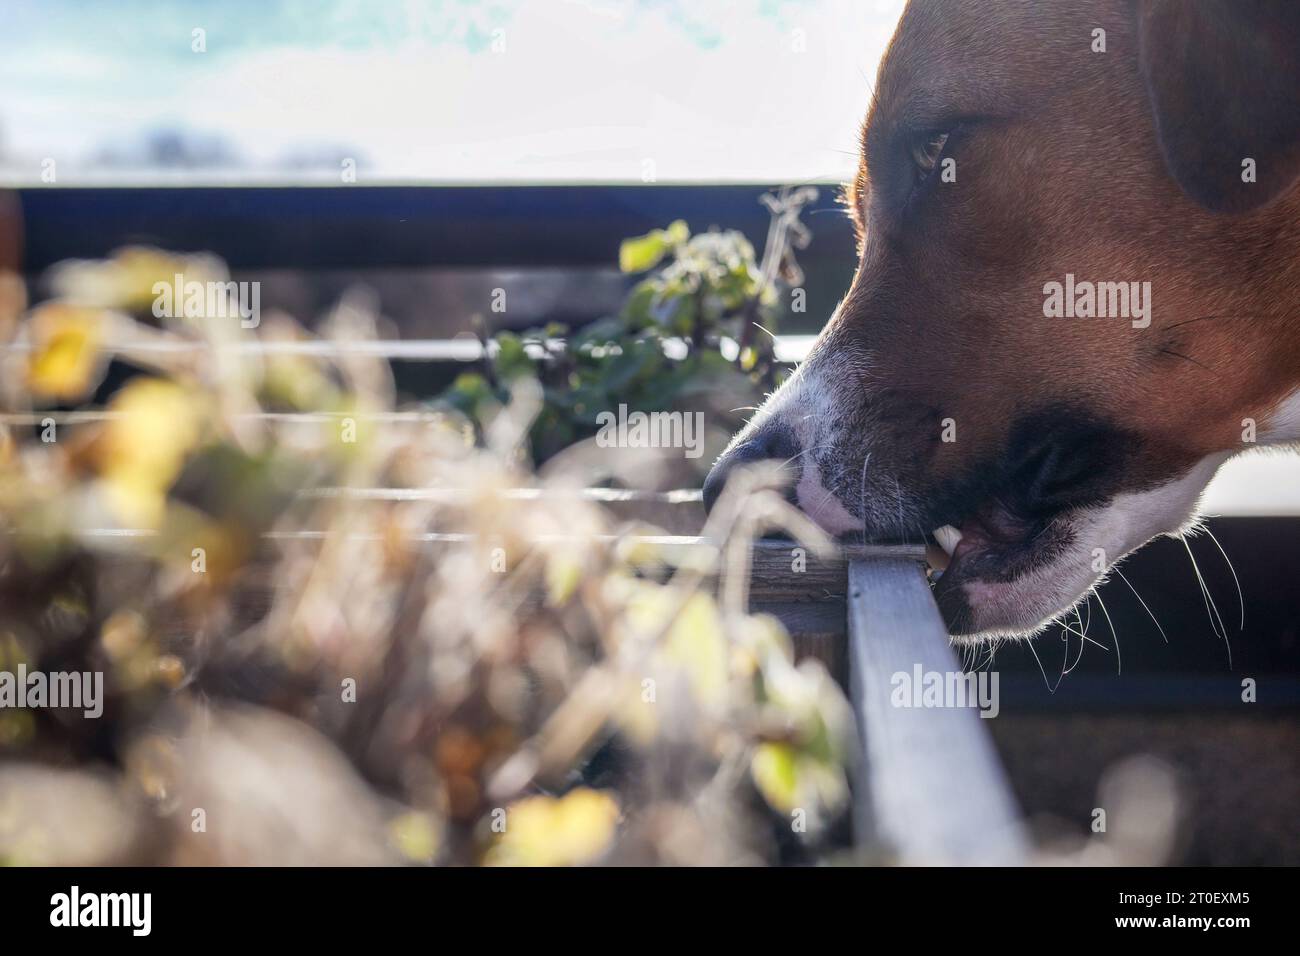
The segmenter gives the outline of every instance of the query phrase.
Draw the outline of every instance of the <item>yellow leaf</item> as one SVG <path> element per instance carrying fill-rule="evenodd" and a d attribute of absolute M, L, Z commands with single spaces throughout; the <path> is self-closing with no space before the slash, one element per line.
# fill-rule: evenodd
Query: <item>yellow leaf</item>
<path fill-rule="evenodd" d="M 487 861 L 494 865 L 558 866 L 580 865 L 594 861 L 612 841 L 620 812 L 618 802 L 608 792 L 577 788 L 561 798 L 533 795 L 507 807 L 504 832 L 488 854 Z"/>
<path fill-rule="evenodd" d="M 154 289 L 157 282 L 172 286 L 178 273 L 183 280 L 207 281 L 216 277 L 208 262 L 198 257 L 180 257 L 149 247 L 124 247 L 109 260 L 71 260 L 54 267 L 50 280 L 57 295 L 86 305 L 144 311 L 150 310 L 157 299 Z"/>
<path fill-rule="evenodd" d="M 113 304 L 128 309 L 149 309 L 157 297 L 153 287 L 160 282 L 172 285 L 178 273 L 187 281 L 209 281 L 212 277 L 199 264 L 154 248 L 133 246 L 119 249 L 110 264 L 112 279 Z"/>
<path fill-rule="evenodd" d="M 125 526 L 149 529 L 157 529 L 162 525 L 166 510 L 166 491 L 151 480 L 143 480 L 138 473 L 123 471 L 112 476 L 104 484 L 104 496 L 109 508 Z"/>
<path fill-rule="evenodd" d="M 95 387 L 103 365 L 99 351 L 102 333 L 103 315 L 98 310 L 58 303 L 41 307 L 31 318 L 29 327 L 32 345 L 27 372 L 27 384 L 31 391 L 42 397 L 63 400 L 79 399 Z"/>
<path fill-rule="evenodd" d="M 434 820 L 427 814 L 416 811 L 410 811 L 400 815 L 389 822 L 388 827 L 390 841 L 405 858 L 413 862 L 432 862 L 436 856 L 441 843 L 440 834 Z"/>
<path fill-rule="evenodd" d="M 761 660 L 765 660 L 774 655 L 787 662 L 793 662 L 794 656 L 793 644 L 786 629 L 779 619 L 769 614 L 748 614 L 735 623 L 735 631 L 740 642 L 746 646 Z"/>
<path fill-rule="evenodd" d="M 751 762 L 751 777 L 767 803 L 775 809 L 787 813 L 798 807 L 798 781 L 797 756 L 794 749 L 787 744 L 768 742 L 758 745 Z"/>
<path fill-rule="evenodd" d="M 616 545 L 616 556 L 618 561 L 634 568 L 643 569 L 657 567 L 663 565 L 662 547 L 647 541 L 648 535 L 656 533 L 655 529 L 637 527 L 632 532 L 619 539 Z"/>
<path fill-rule="evenodd" d="M 706 593 L 698 592 L 690 597 L 678 615 L 666 638 L 664 647 L 666 659 L 684 669 L 698 699 L 704 704 L 719 705 L 724 701 L 728 676 L 728 649 L 724 635 L 721 615 L 713 598 Z"/>
<path fill-rule="evenodd" d="M 197 400 L 180 385 L 159 379 L 139 378 L 130 382 L 115 396 L 110 408 L 119 414 L 108 422 L 101 453 L 101 468 L 107 487 L 109 501 L 122 520 L 153 528 L 160 522 L 165 504 L 165 494 L 179 473 L 187 456 L 201 438 L 201 409 Z"/>
<path fill-rule="evenodd" d="M 720 706 L 725 703 L 729 671 L 729 652 L 720 612 L 712 596 L 701 591 L 689 596 L 669 625 L 668 620 L 680 599 L 679 593 L 671 588 L 639 581 L 632 582 L 625 611 L 629 634 L 636 639 L 648 639 L 668 625 L 656 657 L 661 665 L 680 669 L 685 674 L 698 703 L 708 706 Z"/>
<path fill-rule="evenodd" d="M 583 565 L 575 553 L 561 551 L 552 553 L 547 556 L 545 567 L 545 578 L 549 605 L 554 607 L 565 604 L 575 593 L 583 577 Z"/>
<path fill-rule="evenodd" d="M 652 743 L 659 730 L 659 719 L 655 699 L 652 695 L 653 684 L 645 684 L 650 678 L 639 680 L 635 678 L 628 678 L 617 709 L 616 718 L 620 727 L 633 743 L 643 746 L 647 746 Z"/>

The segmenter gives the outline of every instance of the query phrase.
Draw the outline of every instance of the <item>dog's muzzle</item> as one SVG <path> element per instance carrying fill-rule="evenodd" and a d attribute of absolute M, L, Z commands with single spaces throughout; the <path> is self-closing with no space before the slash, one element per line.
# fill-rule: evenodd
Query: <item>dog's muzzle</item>
<path fill-rule="evenodd" d="M 768 421 L 753 431 L 742 432 L 738 438 L 714 463 L 703 485 L 703 499 L 706 510 L 711 510 L 722 493 L 728 479 L 735 469 L 765 461 L 771 461 L 790 469 L 791 480 L 786 489 L 787 499 L 794 500 L 794 486 L 797 482 L 799 473 L 795 460 L 799 453 L 799 443 L 788 427 L 778 422 Z"/>

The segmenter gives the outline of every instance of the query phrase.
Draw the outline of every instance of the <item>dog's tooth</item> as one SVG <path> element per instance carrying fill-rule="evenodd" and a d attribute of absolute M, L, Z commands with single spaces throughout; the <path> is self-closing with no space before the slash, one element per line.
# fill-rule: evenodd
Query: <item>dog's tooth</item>
<path fill-rule="evenodd" d="M 937 542 L 950 557 L 952 555 L 957 545 L 962 538 L 962 532 L 951 525 L 946 525 L 936 529 L 932 532 Z"/>

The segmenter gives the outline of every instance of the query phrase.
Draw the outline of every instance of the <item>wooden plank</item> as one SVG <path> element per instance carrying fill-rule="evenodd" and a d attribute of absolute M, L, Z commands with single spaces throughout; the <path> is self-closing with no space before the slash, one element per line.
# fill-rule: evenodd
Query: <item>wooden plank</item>
<path fill-rule="evenodd" d="M 764 603 L 751 601 L 750 613 L 766 613 L 778 618 L 791 636 L 796 659 L 812 658 L 820 661 L 837 681 L 847 689 L 847 664 L 845 652 L 846 616 L 844 600 L 818 602 Z"/>
<path fill-rule="evenodd" d="M 924 547 L 899 544 L 862 545 L 841 544 L 836 554 L 823 558 L 794 541 L 769 539 L 753 542 L 750 594 L 750 603 L 791 604 L 832 601 L 842 606 L 848 594 L 848 566 L 850 561 L 868 558 L 924 560 Z"/>
<path fill-rule="evenodd" d="M 861 845 L 884 849 L 905 864 L 1014 865 L 1025 862 L 1028 847 L 1019 814 L 990 737 L 976 708 L 965 706 L 894 706 L 894 690 L 918 674 L 960 675 L 961 671 L 920 565 L 909 561 L 869 559 L 850 563 L 848 621 L 851 694 L 863 742 L 854 819 L 855 840 Z"/>
<path fill-rule="evenodd" d="M 797 656 L 820 659 L 836 679 L 847 686 L 848 672 L 845 650 L 845 606 L 848 590 L 848 569 L 850 560 L 888 560 L 918 562 L 925 556 L 921 545 L 889 544 L 841 544 L 837 554 L 824 558 L 805 548 L 796 566 L 794 558 L 798 543 L 790 540 L 763 539 L 753 542 L 748 606 L 752 612 L 774 614 L 791 634 Z M 639 504 L 647 499 L 666 508 L 699 505 L 697 492 L 652 493 L 583 489 L 580 496 L 596 500 Z M 264 588 L 248 587 L 241 619 L 248 623 L 268 607 L 275 585 L 267 552 L 249 562 L 249 578 L 263 582 Z M 718 543 L 696 535 L 669 534 L 624 536 L 668 551 L 706 547 L 717 549 Z M 87 528 L 78 533 L 85 538 L 113 541 L 119 547 L 157 537 L 155 530 L 114 528 Z M 290 531 L 270 531 L 261 536 L 267 542 L 322 542 L 338 533 L 324 530 L 299 529 Z M 430 531 L 407 535 L 407 539 L 433 549 L 471 542 L 473 535 Z M 401 500 L 438 496 L 435 489 L 368 489 L 376 495 L 360 495 L 361 499 Z M 350 539 L 379 540 L 376 533 L 346 533 Z M 534 489 L 518 489 L 518 494 L 527 498 Z M 615 541 L 615 535 L 602 535 L 601 539 Z"/>
<path fill-rule="evenodd" d="M 899 544 L 842 546 L 837 554 L 823 558 L 806 548 L 795 571 L 795 550 L 801 547 L 794 541 L 764 539 L 753 542 L 749 592 L 749 607 L 759 610 L 774 605 L 794 621 L 793 606 L 831 603 L 842 618 L 848 590 L 848 569 L 850 561 L 870 558 L 915 561 L 924 560 L 924 547 Z M 630 540 L 662 549 L 666 560 L 675 551 L 706 547 L 717 548 L 717 543 L 697 535 L 596 535 L 598 541 Z M 108 528 L 81 529 L 77 534 L 86 540 L 105 539 L 124 545 L 133 540 L 148 540 L 158 535 L 150 529 Z M 405 540 L 435 549 L 469 543 L 475 536 L 469 534 L 433 531 L 406 535 Z M 323 541 L 336 536 L 337 532 L 307 529 L 266 532 L 260 536 L 265 542 L 302 542 Z M 813 654 L 838 667 L 833 672 L 837 678 L 844 679 L 843 660 L 827 649 Z M 843 628 L 827 629 L 820 623 L 815 633 L 823 635 L 822 642 L 842 636 Z M 349 532 L 344 537 L 355 540 L 380 540 L 380 534 Z M 539 543 L 569 540 L 567 535 L 539 536 Z M 817 642 L 810 637 L 809 647 Z"/>

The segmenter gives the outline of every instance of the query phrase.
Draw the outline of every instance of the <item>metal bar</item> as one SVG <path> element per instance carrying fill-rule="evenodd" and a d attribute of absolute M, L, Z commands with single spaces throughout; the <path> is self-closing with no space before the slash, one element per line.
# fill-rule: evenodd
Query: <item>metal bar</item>
<path fill-rule="evenodd" d="M 102 342 L 96 347 L 103 353 L 120 354 L 124 357 L 156 355 L 186 355 L 217 351 L 253 356 L 297 356 L 326 358 L 348 355 L 417 362 L 473 362 L 482 359 L 485 353 L 483 342 L 469 338 L 437 339 L 391 339 L 345 340 L 317 339 L 276 341 L 250 337 L 243 340 L 219 344 L 201 340 L 167 337 Z M 773 353 L 777 360 L 786 363 L 799 363 L 808 355 L 816 335 L 777 335 Z M 0 346 L 0 353 L 26 354 L 33 350 L 31 343 L 20 341 Z"/>
<path fill-rule="evenodd" d="M 962 673 L 920 565 L 912 561 L 869 559 L 850 563 L 848 615 L 850 687 L 862 741 L 854 824 L 858 844 L 882 848 L 905 864 L 1012 865 L 1024 862 L 1028 847 L 1019 814 L 990 738 L 974 706 L 926 706 L 912 693 L 918 676 L 938 674 L 945 680 Z"/>

